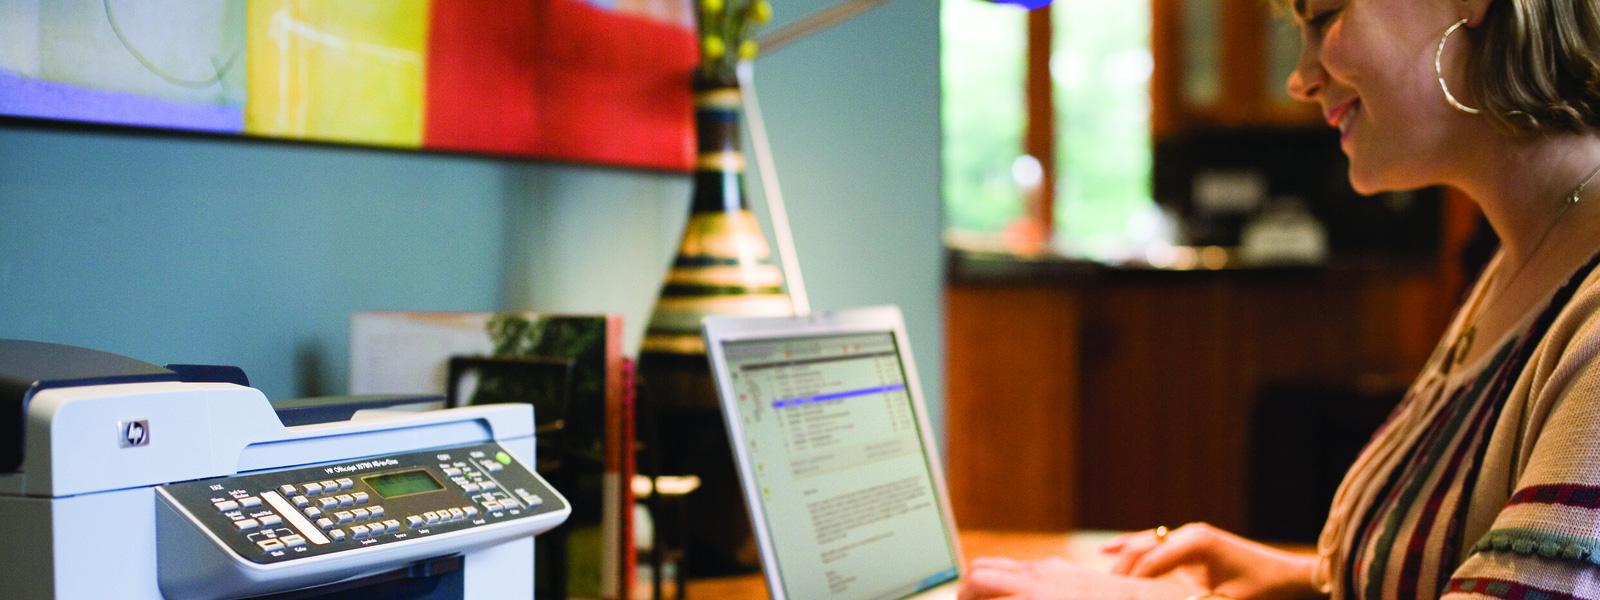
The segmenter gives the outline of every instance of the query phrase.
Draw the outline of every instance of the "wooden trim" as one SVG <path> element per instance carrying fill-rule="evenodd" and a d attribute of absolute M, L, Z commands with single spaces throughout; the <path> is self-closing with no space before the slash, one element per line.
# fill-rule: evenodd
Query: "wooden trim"
<path fill-rule="evenodd" d="M 1181 5 L 1175 0 L 1151 0 L 1151 50 L 1154 63 L 1154 68 L 1150 82 L 1151 110 L 1151 130 L 1153 139 L 1160 140 L 1178 131 L 1185 117 L 1183 103 L 1180 95 L 1182 70 L 1181 64 L 1173 64 L 1182 48 Z"/>
<path fill-rule="evenodd" d="M 1224 125 L 1248 124 L 1257 115 L 1262 113 L 1266 99 L 1263 78 L 1266 67 L 1266 41 L 1264 37 L 1264 22 L 1267 12 L 1259 0 L 1221 0 L 1221 47 L 1219 68 L 1223 87 L 1222 101 L 1215 111 Z"/>
<path fill-rule="evenodd" d="M 1027 200 L 1029 216 L 1043 227 L 1047 240 L 1054 231 L 1054 205 L 1056 174 L 1056 142 L 1055 109 L 1053 99 L 1053 82 L 1050 70 L 1052 43 L 1051 9 L 1048 5 L 1028 12 L 1028 28 L 1026 90 L 1027 116 L 1024 143 L 1024 152 L 1040 161 L 1043 171 L 1043 179 L 1037 194 Z"/>

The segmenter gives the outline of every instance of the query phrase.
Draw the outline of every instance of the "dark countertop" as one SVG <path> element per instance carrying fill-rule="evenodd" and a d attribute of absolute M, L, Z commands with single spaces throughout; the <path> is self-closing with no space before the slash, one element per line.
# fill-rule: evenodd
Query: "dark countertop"
<path fill-rule="evenodd" d="M 1137 280 L 1166 280 L 1183 281 L 1218 279 L 1285 280 L 1339 276 L 1415 276 L 1436 273 L 1438 266 L 1438 257 L 1357 256 L 1333 258 L 1323 263 L 1305 264 L 1248 263 L 1238 259 L 1236 253 L 1223 248 L 1211 247 L 1204 249 L 1189 249 L 1196 255 L 1206 255 L 1208 260 L 1195 260 L 1188 266 L 1160 266 L 1144 262 L 1115 264 L 1057 255 L 1021 256 L 1011 254 L 947 249 L 947 281 L 954 284 L 976 284 L 1085 286 L 1108 281 Z"/>

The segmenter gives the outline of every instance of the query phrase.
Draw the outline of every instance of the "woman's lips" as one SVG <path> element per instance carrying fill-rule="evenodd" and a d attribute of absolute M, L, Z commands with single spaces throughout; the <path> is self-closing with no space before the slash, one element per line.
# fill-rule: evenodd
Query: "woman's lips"
<path fill-rule="evenodd" d="M 1336 129 L 1340 132 L 1341 141 L 1348 139 L 1356 117 L 1359 111 L 1359 102 L 1353 99 L 1333 108 L 1325 115 L 1328 125 Z"/>

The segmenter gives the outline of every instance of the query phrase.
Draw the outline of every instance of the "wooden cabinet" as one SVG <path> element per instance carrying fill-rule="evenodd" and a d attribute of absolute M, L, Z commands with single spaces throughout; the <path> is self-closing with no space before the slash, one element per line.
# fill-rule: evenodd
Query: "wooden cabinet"
<path fill-rule="evenodd" d="M 1403 386 L 1424 362 L 1448 316 L 1455 285 L 1433 271 L 1307 270 L 1295 272 L 1172 273 L 1109 273 L 1067 283 L 953 282 L 947 289 L 947 416 L 949 480 L 956 518 L 963 526 L 998 529 L 1135 528 L 1202 520 L 1243 532 L 1250 523 L 1251 418 L 1264 386 L 1274 382 L 1326 383 L 1331 386 Z"/>
<path fill-rule="evenodd" d="M 1258 0 L 1152 0 L 1152 51 L 1155 65 L 1151 84 L 1153 133 L 1158 139 L 1188 129 L 1222 126 L 1317 126 L 1323 122 L 1318 107 L 1292 100 L 1285 91 L 1285 80 L 1294 67 L 1299 51 L 1299 39 L 1289 15 L 1275 13 L 1269 2 Z"/>

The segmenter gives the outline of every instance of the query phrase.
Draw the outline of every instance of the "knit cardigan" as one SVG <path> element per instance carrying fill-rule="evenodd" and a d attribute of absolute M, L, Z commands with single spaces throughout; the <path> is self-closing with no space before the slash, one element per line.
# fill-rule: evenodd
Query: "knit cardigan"
<path fill-rule="evenodd" d="M 1459 313 L 1427 367 L 1351 468 L 1337 494 L 1319 544 L 1318 579 L 1334 598 L 1600 598 L 1600 360 L 1600 272 L 1597 257 L 1574 275 L 1483 358 L 1447 374 L 1451 342 L 1468 317 Z M 1484 277 L 1472 294 L 1484 294 Z"/>

